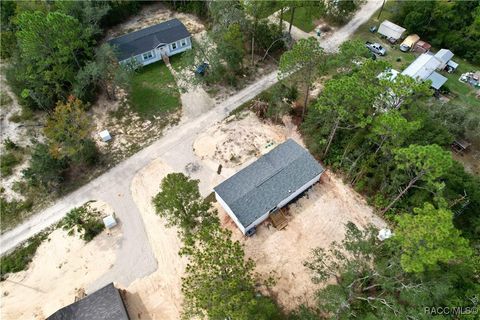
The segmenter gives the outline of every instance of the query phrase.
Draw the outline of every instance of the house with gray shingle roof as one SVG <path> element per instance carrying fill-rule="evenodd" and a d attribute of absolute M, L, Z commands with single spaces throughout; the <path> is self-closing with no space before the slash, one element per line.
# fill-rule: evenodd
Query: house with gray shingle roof
<path fill-rule="evenodd" d="M 164 56 L 171 56 L 175 54 L 183 52 L 192 48 L 191 36 L 183 23 L 177 19 L 173 19 L 168 21 L 139 30 L 113 39 L 107 42 L 115 49 L 119 63 L 126 63 L 133 60 L 139 64 L 144 66 L 160 60 Z"/>
<path fill-rule="evenodd" d="M 53 314 L 49 316 L 46 320 L 130 320 L 122 298 L 117 288 L 111 283 L 106 286 L 86 296 L 86 297 L 58 310 Z"/>
<path fill-rule="evenodd" d="M 291 139 L 279 145 L 263 156 L 214 188 L 215 195 L 217 200 L 236 224 L 243 234 L 250 235 L 254 233 L 256 226 L 268 218 L 273 213 L 287 204 L 319 180 L 324 169 L 313 157 L 308 151 Z"/>

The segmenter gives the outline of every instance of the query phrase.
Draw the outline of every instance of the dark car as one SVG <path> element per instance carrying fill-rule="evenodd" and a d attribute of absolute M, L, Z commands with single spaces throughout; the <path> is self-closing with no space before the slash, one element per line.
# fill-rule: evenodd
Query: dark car
<path fill-rule="evenodd" d="M 199 75 L 203 76 L 206 72 L 209 66 L 209 64 L 205 62 L 201 64 L 196 68 L 195 72 L 198 76 Z"/>

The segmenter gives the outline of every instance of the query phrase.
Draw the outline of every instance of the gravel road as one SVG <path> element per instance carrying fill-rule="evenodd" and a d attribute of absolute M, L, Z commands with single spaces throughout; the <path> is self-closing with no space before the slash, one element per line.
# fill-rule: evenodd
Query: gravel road
<path fill-rule="evenodd" d="M 120 222 L 123 234 L 122 244 L 117 255 L 117 261 L 108 272 L 87 291 L 96 289 L 111 281 L 115 281 L 125 287 L 135 280 L 151 273 L 158 267 L 152 252 L 144 227 L 142 219 L 132 198 L 130 191 L 131 182 L 136 173 L 154 159 L 161 158 L 170 164 L 174 164 L 173 169 L 181 168 L 187 163 L 195 160 L 192 150 L 192 144 L 196 136 L 201 132 L 226 116 L 233 110 L 245 102 L 251 99 L 277 82 L 277 72 L 275 71 L 259 79 L 254 83 L 225 100 L 216 104 L 213 109 L 199 117 L 183 121 L 178 125 L 167 131 L 164 136 L 152 144 L 72 193 L 60 199 L 52 206 L 44 210 L 17 227 L 0 236 L 0 254 L 8 252 L 29 238 L 63 218 L 70 209 L 92 199 L 101 200 L 112 206 Z M 382 1 L 369 1 L 361 8 L 349 23 L 332 34 L 328 39 L 322 40 L 321 45 L 328 51 L 334 51 L 344 41 L 381 6 Z"/>

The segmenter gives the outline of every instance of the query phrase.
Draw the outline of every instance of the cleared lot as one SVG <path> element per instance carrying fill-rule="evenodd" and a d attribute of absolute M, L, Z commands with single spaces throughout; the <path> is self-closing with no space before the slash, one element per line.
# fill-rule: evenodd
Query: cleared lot
<path fill-rule="evenodd" d="M 122 239 L 121 226 L 119 226 L 111 232 L 104 231 L 87 244 L 77 236 L 70 236 L 63 229 L 55 229 L 39 247 L 28 269 L 11 275 L 4 281 L 0 283 L 0 318 L 5 320 L 34 319 L 44 319 L 63 306 L 73 303 L 78 292 L 84 290 L 88 293 L 99 277 L 110 269 L 115 262 L 117 250 Z M 93 206 L 103 213 L 111 213 L 112 209 L 105 203 L 95 202 Z"/>
<path fill-rule="evenodd" d="M 373 214 L 372 210 L 358 194 L 348 187 L 338 178 L 327 172 L 319 183 L 307 192 L 305 196 L 290 206 L 287 228 L 279 232 L 267 222 L 260 226 L 256 235 L 250 238 L 245 238 L 220 206 L 216 203 L 223 226 L 233 231 L 234 238 L 242 242 L 245 246 L 246 255 L 256 261 L 259 276 L 267 278 L 274 270 L 278 283 L 267 293 L 274 296 L 285 310 L 290 310 L 302 303 L 310 303 L 316 287 L 310 280 L 310 274 L 302 264 L 308 257 L 312 248 L 319 246 L 326 247 L 333 241 L 340 241 L 344 235 L 344 224 L 350 220 L 360 226 L 372 223 L 380 227 L 386 224 Z M 176 230 L 165 228 L 164 221 L 155 215 L 151 199 L 159 190 L 159 185 L 163 177 L 174 170 L 174 165 L 157 159 L 136 174 L 132 184 L 132 195 L 143 217 L 146 230 L 158 263 L 158 269 L 152 275 L 134 282 L 128 288 L 127 307 L 133 319 L 147 318 L 178 319 L 181 309 L 181 280 L 186 262 L 177 255 L 181 244 L 176 235 Z M 273 146 L 265 147 L 270 144 L 275 145 L 291 137 L 298 139 L 298 134 L 290 124 L 286 127 L 261 122 L 249 112 L 237 119 L 231 117 L 205 130 L 194 143 L 195 153 L 194 158 L 200 169 L 191 175 L 201 179 L 205 196 L 210 192 L 211 188 L 253 161 L 260 155 L 270 150 Z M 215 172 L 220 162 L 226 167 L 219 176 Z"/>

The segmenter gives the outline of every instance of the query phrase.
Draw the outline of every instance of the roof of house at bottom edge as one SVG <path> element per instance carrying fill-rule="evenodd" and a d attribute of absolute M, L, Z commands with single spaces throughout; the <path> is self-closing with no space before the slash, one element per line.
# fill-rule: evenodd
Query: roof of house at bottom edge
<path fill-rule="evenodd" d="M 118 290 L 111 282 L 110 284 L 88 295 L 84 298 L 60 309 L 48 317 L 47 320 L 129 320 L 129 317 L 122 299 Z"/>

